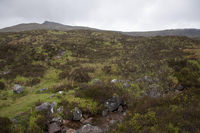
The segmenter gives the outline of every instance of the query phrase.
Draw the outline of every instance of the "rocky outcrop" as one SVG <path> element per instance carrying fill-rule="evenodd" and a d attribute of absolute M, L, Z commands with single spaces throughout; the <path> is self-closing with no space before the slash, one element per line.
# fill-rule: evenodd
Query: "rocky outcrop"
<path fill-rule="evenodd" d="M 24 92 L 24 88 L 21 86 L 17 84 L 16 85 L 15 83 L 13 92 L 17 94 L 20 94 Z"/>

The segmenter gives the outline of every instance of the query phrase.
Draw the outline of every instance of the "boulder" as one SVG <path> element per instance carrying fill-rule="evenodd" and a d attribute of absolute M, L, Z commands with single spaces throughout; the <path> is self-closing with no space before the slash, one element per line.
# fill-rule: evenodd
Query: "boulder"
<path fill-rule="evenodd" d="M 111 83 L 115 83 L 113 84 L 117 83 L 118 80 L 117 79 L 113 79 L 111 82 Z"/>
<path fill-rule="evenodd" d="M 117 109 L 121 103 L 121 100 L 118 95 L 114 95 L 113 97 L 107 100 L 104 104 L 105 107 L 109 109 L 109 111 L 113 111 Z"/>
<path fill-rule="evenodd" d="M 87 124 L 85 125 L 81 128 L 80 133 L 102 133 L 103 132 L 99 127 L 90 125 L 91 124 Z"/>
<path fill-rule="evenodd" d="M 21 86 L 17 84 L 16 85 L 15 83 L 13 92 L 17 94 L 20 94 L 24 92 L 24 88 Z"/>
<path fill-rule="evenodd" d="M 94 79 L 93 84 L 98 85 L 102 85 L 102 82 L 98 79 Z"/>
<path fill-rule="evenodd" d="M 52 113 L 54 112 L 52 112 L 53 108 L 49 102 L 44 102 L 46 103 L 42 103 L 41 105 L 35 107 L 36 112 L 40 111 L 47 110 Z"/>
<path fill-rule="evenodd" d="M 53 124 L 49 124 L 48 127 L 48 133 L 52 133 L 61 132 L 61 130 L 60 126 L 59 126 L 55 123 L 51 123 Z"/>
<path fill-rule="evenodd" d="M 181 91 L 185 88 L 181 85 L 178 85 L 176 88 L 176 90 Z"/>
<path fill-rule="evenodd" d="M 81 120 L 82 116 L 82 111 L 77 107 L 75 107 L 73 114 L 73 120 Z"/>
<path fill-rule="evenodd" d="M 43 88 L 39 90 L 41 92 L 49 89 L 47 88 Z"/>
<path fill-rule="evenodd" d="M 52 102 L 51 105 L 54 110 L 57 106 L 57 103 L 56 102 Z"/>
<path fill-rule="evenodd" d="M 131 85 L 128 83 L 123 83 L 122 87 L 125 88 L 129 88 Z"/>

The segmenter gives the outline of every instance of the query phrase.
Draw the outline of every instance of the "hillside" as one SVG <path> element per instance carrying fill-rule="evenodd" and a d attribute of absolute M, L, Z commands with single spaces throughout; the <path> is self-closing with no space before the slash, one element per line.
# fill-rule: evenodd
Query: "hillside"
<path fill-rule="evenodd" d="M 193 133 L 200 132 L 200 62 L 200 43 L 199 38 L 192 39 L 185 36 L 163 36 L 149 37 L 129 36 L 117 32 L 107 31 L 81 30 L 73 30 L 65 31 L 41 29 L 37 30 L 18 32 L 0 32 L 0 39 L 0 128 L 2 132 L 26 132 L 30 133 L 37 132 L 50 132 L 51 128 L 55 129 L 59 132 L 69 130 L 74 130 L 85 133 L 85 128 L 89 126 L 96 131 L 119 132 L 152 132 L 156 133 L 167 132 L 188 132 Z M 50 25 L 63 26 L 58 24 L 45 22 L 43 25 Z M 32 37 L 32 46 L 29 44 Z M 45 108 L 40 107 L 47 105 Z"/>
<path fill-rule="evenodd" d="M 58 23 L 46 21 L 45 22 L 41 24 L 35 23 L 21 24 L 14 26 L 8 27 L 1 29 L 0 28 L 0 32 L 14 32 L 27 31 L 41 29 L 47 29 L 51 30 L 52 29 L 65 31 L 70 30 L 82 29 L 89 30 L 97 30 L 97 29 L 86 27 L 77 26 L 73 26 L 63 25 Z"/>
<path fill-rule="evenodd" d="M 45 21 L 45 22 L 41 24 L 35 23 L 21 24 L 14 26 L 8 27 L 1 29 L 0 28 L 0 32 L 17 32 L 24 31 L 35 30 L 39 29 L 60 30 L 64 31 L 80 29 L 91 30 L 102 30 L 106 31 L 103 29 L 97 29 L 88 27 L 74 26 L 63 25 L 63 24 L 53 22 Z M 148 37 L 159 36 L 174 36 L 172 35 L 179 36 L 195 37 L 199 37 L 200 35 L 200 29 L 174 29 L 172 30 L 167 30 L 155 31 L 137 32 L 126 32 L 116 31 L 118 32 L 126 35 L 137 36 L 144 36 Z"/>

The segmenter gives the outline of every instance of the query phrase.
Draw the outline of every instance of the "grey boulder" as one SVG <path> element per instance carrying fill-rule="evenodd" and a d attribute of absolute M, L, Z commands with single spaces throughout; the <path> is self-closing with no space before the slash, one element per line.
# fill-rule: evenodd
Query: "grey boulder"
<path fill-rule="evenodd" d="M 108 111 L 113 111 L 118 108 L 121 103 L 121 100 L 118 95 L 114 95 L 113 97 L 109 99 L 105 102 L 104 106 L 110 110 Z"/>
<path fill-rule="evenodd" d="M 81 120 L 82 116 L 82 111 L 77 107 L 75 107 L 73 114 L 73 120 Z"/>
<path fill-rule="evenodd" d="M 185 88 L 181 85 L 178 85 L 176 88 L 177 90 L 181 91 Z"/>
<path fill-rule="evenodd" d="M 49 102 L 44 102 L 46 103 L 42 103 L 41 105 L 35 107 L 36 112 L 40 111 L 47 110 L 52 113 L 53 113 L 53 108 Z"/>
<path fill-rule="evenodd" d="M 20 94 L 24 92 L 24 88 L 21 86 L 17 84 L 16 85 L 15 83 L 13 92 L 17 94 Z"/>

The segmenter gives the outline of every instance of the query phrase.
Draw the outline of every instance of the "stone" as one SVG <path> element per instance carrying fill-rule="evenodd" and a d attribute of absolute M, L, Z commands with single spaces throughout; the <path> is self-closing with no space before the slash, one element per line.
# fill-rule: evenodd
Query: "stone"
<path fill-rule="evenodd" d="M 47 110 L 52 113 L 52 110 L 53 108 L 49 102 L 44 102 L 46 103 L 42 103 L 41 105 L 35 107 L 36 112 L 40 111 Z"/>
<path fill-rule="evenodd" d="M 56 96 L 54 94 L 49 97 L 50 98 L 52 98 Z"/>
<path fill-rule="evenodd" d="M 59 91 L 58 94 L 62 94 L 63 92 L 64 91 Z"/>
<path fill-rule="evenodd" d="M 48 133 L 52 133 L 61 132 L 61 130 L 60 126 L 59 126 L 55 123 L 51 123 L 53 124 L 49 124 L 48 127 Z"/>
<path fill-rule="evenodd" d="M 47 88 L 43 88 L 39 90 L 41 92 L 49 89 Z"/>
<path fill-rule="evenodd" d="M 15 123 L 18 123 L 18 120 L 14 117 L 10 119 L 12 120 L 11 121 Z"/>
<path fill-rule="evenodd" d="M 142 82 L 144 80 L 142 78 L 138 78 L 136 81 L 138 84 L 138 82 Z"/>
<path fill-rule="evenodd" d="M 66 125 L 71 122 L 68 120 L 63 120 L 62 123 L 63 121 L 63 125 Z"/>
<path fill-rule="evenodd" d="M 127 115 L 125 111 L 122 115 L 124 117 Z"/>
<path fill-rule="evenodd" d="M 75 107 L 73 114 L 73 120 L 81 120 L 82 116 L 82 111 L 77 107 Z"/>
<path fill-rule="evenodd" d="M 117 122 L 117 120 L 112 120 L 108 123 L 111 125 Z"/>
<path fill-rule="evenodd" d="M 111 83 L 115 83 L 113 84 L 117 83 L 118 80 L 117 79 L 113 79 L 111 82 Z"/>
<path fill-rule="evenodd" d="M 57 111 L 60 115 L 63 111 L 63 106 L 61 106 L 61 107 L 57 109 Z"/>
<path fill-rule="evenodd" d="M 122 87 L 125 88 L 129 88 L 131 85 L 128 83 L 123 83 Z"/>
<path fill-rule="evenodd" d="M 102 133 L 103 132 L 99 127 L 90 125 L 91 124 L 87 124 L 85 125 L 81 128 L 80 133 Z"/>
<path fill-rule="evenodd" d="M 153 83 L 153 80 L 149 77 L 145 76 L 144 79 L 144 81 L 149 83 Z"/>
<path fill-rule="evenodd" d="M 67 130 L 66 133 L 76 133 L 76 130 L 70 128 L 70 129 Z"/>
<path fill-rule="evenodd" d="M 90 118 L 85 120 L 84 122 L 83 120 L 83 124 L 91 124 L 93 119 L 91 116 Z"/>
<path fill-rule="evenodd" d="M 102 82 L 98 79 L 94 79 L 93 84 L 98 85 L 102 85 Z"/>
<path fill-rule="evenodd" d="M 118 112 L 123 112 L 123 107 L 120 105 L 118 109 Z"/>
<path fill-rule="evenodd" d="M 104 104 L 105 107 L 109 109 L 109 111 L 113 111 L 117 109 L 121 103 L 121 100 L 118 95 L 114 95 L 113 97 L 107 100 Z"/>
<path fill-rule="evenodd" d="M 81 118 L 80 122 L 82 123 L 86 120 L 84 118 Z"/>
<path fill-rule="evenodd" d="M 58 123 L 62 123 L 62 119 L 61 119 L 57 117 L 58 118 L 53 118 L 51 121 L 51 123 L 55 123 L 54 122 Z"/>
<path fill-rule="evenodd" d="M 18 84 L 16 84 L 15 83 L 13 92 L 17 94 L 20 94 L 24 92 L 24 88 Z"/>
<path fill-rule="evenodd" d="M 102 112 L 102 116 L 107 116 L 108 115 L 108 111 L 104 110 Z"/>
<path fill-rule="evenodd" d="M 179 91 L 181 91 L 185 88 L 181 85 L 179 85 L 175 88 Z"/>
<path fill-rule="evenodd" d="M 55 101 L 51 103 L 52 108 L 55 109 L 56 109 L 57 105 L 57 103 Z"/>

